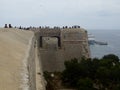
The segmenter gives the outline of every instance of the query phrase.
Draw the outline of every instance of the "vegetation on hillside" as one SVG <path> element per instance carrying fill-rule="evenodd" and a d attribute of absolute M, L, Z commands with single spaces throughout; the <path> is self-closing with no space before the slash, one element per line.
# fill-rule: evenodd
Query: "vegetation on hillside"
<path fill-rule="evenodd" d="M 102 58 L 100 59 L 96 58 L 92 59 L 84 59 L 83 57 L 81 61 L 80 61 L 76 59 L 72 59 L 71 61 L 65 61 L 65 69 L 62 73 L 62 77 L 63 83 L 67 85 L 68 86 L 76 88 L 78 90 L 120 90 L 120 65 L 119 58 L 116 56 L 112 54 L 108 55 L 106 55 Z"/>
<path fill-rule="evenodd" d="M 50 90 L 51 87 L 51 90 L 58 90 L 59 86 L 55 84 L 60 83 L 61 83 L 60 86 L 62 85 L 62 86 L 76 89 L 77 90 L 120 90 L 120 65 L 119 58 L 116 56 L 112 54 L 108 54 L 110 55 L 105 55 L 104 57 L 100 59 L 96 58 L 92 59 L 87 59 L 83 58 L 80 60 L 76 59 L 68 60 L 70 61 L 65 61 L 65 70 L 62 72 L 57 73 L 55 72 L 53 77 L 50 76 L 53 74 L 46 72 L 45 73 L 45 78 L 47 78 L 46 80 L 48 83 L 47 88 Z"/>

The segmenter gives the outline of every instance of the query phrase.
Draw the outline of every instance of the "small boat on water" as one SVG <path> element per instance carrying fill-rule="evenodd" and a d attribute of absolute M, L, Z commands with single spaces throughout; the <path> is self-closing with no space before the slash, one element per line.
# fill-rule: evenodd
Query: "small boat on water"
<path fill-rule="evenodd" d="M 108 43 L 107 42 L 95 41 L 96 44 L 101 45 L 108 45 Z"/>
<path fill-rule="evenodd" d="M 92 34 L 88 34 L 88 44 L 90 45 L 94 45 L 95 43 L 95 39 L 93 35 Z"/>
<path fill-rule="evenodd" d="M 91 45 L 97 44 L 100 45 L 108 45 L 108 43 L 107 42 L 97 41 L 95 39 L 94 35 L 90 34 L 88 34 L 88 44 Z"/>
<path fill-rule="evenodd" d="M 95 39 L 91 38 L 89 38 L 88 41 L 89 45 L 94 45 L 95 43 Z"/>

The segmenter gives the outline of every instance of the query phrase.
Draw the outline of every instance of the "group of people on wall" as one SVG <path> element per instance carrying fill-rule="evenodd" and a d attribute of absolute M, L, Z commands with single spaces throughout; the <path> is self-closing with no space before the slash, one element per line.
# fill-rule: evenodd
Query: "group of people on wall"
<path fill-rule="evenodd" d="M 12 28 L 12 25 L 10 23 L 9 25 L 5 24 L 4 28 Z"/>
<path fill-rule="evenodd" d="M 75 25 L 71 27 L 65 26 L 63 26 L 62 29 L 65 29 L 70 28 L 68 29 L 73 28 L 80 28 L 80 26 L 76 25 Z M 32 28 L 36 28 L 38 27 L 31 27 L 31 26 L 26 28 L 24 27 L 20 27 L 22 26 L 18 27 L 15 27 L 16 28 L 26 30 L 28 30 Z M 5 24 L 4 28 L 13 28 L 13 26 L 10 24 Z M 49 29 L 50 27 L 49 26 L 45 26 L 45 27 L 40 26 L 37 28 L 39 28 L 42 29 L 40 28 L 45 29 Z M 60 29 L 60 27 L 54 26 L 56 27 L 52 27 L 55 29 Z"/>

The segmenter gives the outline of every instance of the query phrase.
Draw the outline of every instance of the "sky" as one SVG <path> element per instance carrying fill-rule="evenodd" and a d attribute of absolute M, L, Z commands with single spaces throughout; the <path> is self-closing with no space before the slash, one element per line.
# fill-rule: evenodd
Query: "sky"
<path fill-rule="evenodd" d="M 6 24 L 11 24 L 14 26 L 52 26 L 50 27 L 57 26 L 66 26 L 79 25 L 84 28 L 87 29 L 120 29 L 120 0 L 0 0 L 0 27 L 3 27 L 5 23 Z"/>

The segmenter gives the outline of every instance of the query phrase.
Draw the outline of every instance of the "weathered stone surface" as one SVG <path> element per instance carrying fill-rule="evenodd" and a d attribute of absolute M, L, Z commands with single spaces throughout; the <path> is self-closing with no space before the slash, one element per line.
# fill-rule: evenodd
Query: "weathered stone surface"
<path fill-rule="evenodd" d="M 43 76 L 41 68 L 42 66 L 43 71 L 47 70 L 48 71 L 60 71 L 64 69 L 64 62 L 65 60 L 69 60 L 73 58 L 80 58 L 83 56 L 88 57 L 90 56 L 86 30 L 85 30 L 81 28 L 71 28 L 59 29 L 61 28 L 55 29 L 51 29 L 47 28 L 40 30 L 40 27 L 38 30 L 34 31 L 35 33 L 35 37 L 33 32 L 29 31 L 22 30 L 10 28 L 0 28 L 0 76 L 1 77 L 0 82 L 0 89 L 3 90 L 36 90 L 36 82 L 37 84 L 37 90 L 42 90 L 46 89 L 44 87 L 43 81 L 44 82 L 42 78 Z M 42 37 L 42 47 L 39 47 L 35 48 L 36 46 L 40 46 L 40 37 Z M 38 75 L 35 75 L 39 73 L 41 73 L 41 74 L 40 78 Z M 41 79 L 38 81 L 36 81 L 36 79 Z M 39 88 L 39 81 L 41 86 Z M 35 42 L 37 42 L 37 45 L 35 45 Z M 40 67 L 36 67 L 39 66 L 40 65 Z M 38 52 L 36 51 L 39 50 Z M 36 64 L 37 63 L 38 63 L 40 64 Z M 38 53 L 39 51 L 39 55 Z"/>
<path fill-rule="evenodd" d="M 70 60 L 74 58 L 80 59 L 80 58 L 84 56 L 84 57 L 89 58 L 90 56 L 88 41 L 87 32 L 85 29 L 81 28 L 71 28 L 55 29 L 39 29 L 41 28 L 34 30 L 38 41 L 38 46 L 40 46 L 40 53 L 43 69 L 44 71 L 48 70 L 46 71 L 62 71 L 64 68 L 64 61 L 66 60 Z"/>
<path fill-rule="evenodd" d="M 27 69 L 27 65 L 30 63 L 28 63 L 29 59 L 28 61 L 29 58 L 33 59 L 35 57 L 33 56 L 29 57 L 30 48 L 32 47 L 30 42 L 32 42 L 32 39 L 34 35 L 34 33 L 30 31 L 25 31 L 16 29 L 12 29 L 6 28 L 8 29 L 3 28 L 5 29 L 0 28 L 0 90 L 30 90 L 28 85 L 28 81 L 29 73 Z M 31 86 L 33 86 L 32 84 Z"/>

